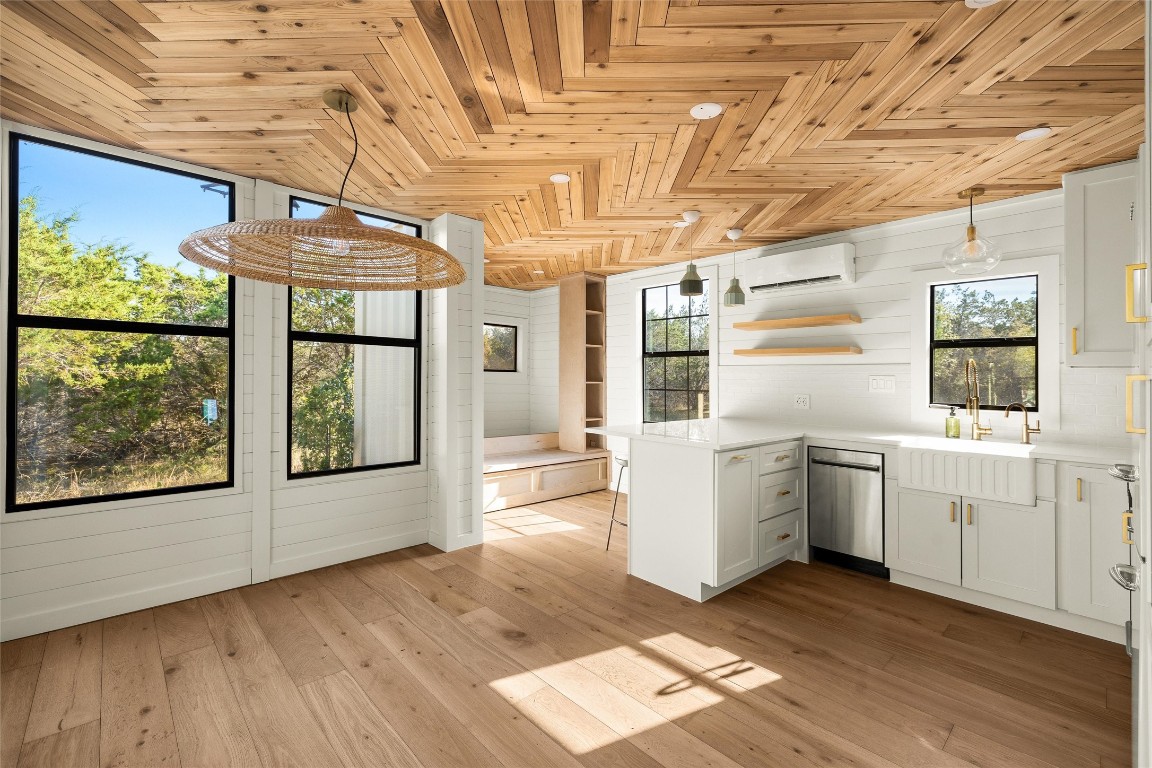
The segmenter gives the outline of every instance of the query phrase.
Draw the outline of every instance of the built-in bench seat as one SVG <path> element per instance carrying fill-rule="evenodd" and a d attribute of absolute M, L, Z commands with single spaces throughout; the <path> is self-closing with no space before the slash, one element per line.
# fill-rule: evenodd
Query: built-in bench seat
<path fill-rule="evenodd" d="M 494 511 L 608 488 L 610 474 L 608 464 L 611 453 L 605 450 L 581 453 L 559 450 L 558 432 L 485 439 L 484 472 L 484 511 Z"/>

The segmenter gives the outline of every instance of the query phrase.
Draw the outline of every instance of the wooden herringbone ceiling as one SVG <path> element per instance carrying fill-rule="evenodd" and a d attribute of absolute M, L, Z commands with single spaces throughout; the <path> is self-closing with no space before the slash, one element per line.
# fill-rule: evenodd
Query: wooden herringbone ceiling
<path fill-rule="evenodd" d="M 7 1 L 0 7 L 0 111 L 7 118 L 330 195 L 336 192 L 352 143 L 342 115 L 323 109 L 321 92 L 339 86 L 357 95 L 362 146 L 349 197 L 360 202 L 427 218 L 449 211 L 484 220 L 489 284 L 533 288 L 580 270 L 612 273 L 687 259 L 725 251 L 724 230 L 742 225 L 741 248 L 955 208 L 957 190 L 982 183 L 993 200 L 1057 187 L 1066 171 L 1134 157 L 1143 131 L 1143 12 L 1141 0 L 1009 0 L 975 11 L 959 0 L 495 0 Z M 689 117 L 689 107 L 703 100 L 724 104 L 724 115 L 706 122 Z M 1016 143 L 1015 134 L 1037 125 L 1056 129 L 1047 140 Z M 703 211 L 701 223 L 685 231 L 670 226 L 690 207 Z M 547 177 L 558 170 L 572 175 L 571 183 L 555 186 Z"/>

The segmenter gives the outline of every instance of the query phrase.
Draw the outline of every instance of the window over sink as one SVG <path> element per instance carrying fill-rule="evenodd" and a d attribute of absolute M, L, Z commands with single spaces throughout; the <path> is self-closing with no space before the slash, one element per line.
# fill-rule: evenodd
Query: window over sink
<path fill-rule="evenodd" d="M 1028 274 L 930 285 L 929 386 L 930 406 L 963 406 L 966 401 L 965 365 L 970 358 L 976 361 L 980 378 L 981 406 L 1003 409 L 1011 403 L 1022 403 L 1030 412 L 1039 410 L 1040 382 L 1039 372 L 1038 275 Z"/>

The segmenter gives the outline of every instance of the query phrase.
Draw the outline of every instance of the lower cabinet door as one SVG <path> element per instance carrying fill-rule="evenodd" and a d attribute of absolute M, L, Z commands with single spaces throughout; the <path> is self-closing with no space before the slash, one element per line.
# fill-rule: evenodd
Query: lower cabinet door
<path fill-rule="evenodd" d="M 758 565 L 762 567 L 773 561 L 786 556 L 799 549 L 800 541 L 801 510 L 795 510 L 782 515 L 759 523 L 759 556 Z"/>
<path fill-rule="evenodd" d="M 1122 515 L 1128 507 L 1124 484 L 1111 476 L 1101 467 L 1074 465 L 1063 465 L 1060 469 L 1058 499 L 1059 607 L 1071 613 L 1121 625 L 1129 619 L 1129 593 L 1113 581 L 1108 569 L 1115 564 L 1130 562 L 1129 546 L 1123 543 Z"/>
<path fill-rule="evenodd" d="M 758 568 L 757 511 L 758 450 L 753 448 L 742 451 L 730 451 L 716 454 L 715 567 L 713 586 L 719 586 Z"/>
<path fill-rule="evenodd" d="M 961 585 L 961 544 L 960 497 L 950 495 L 900 489 L 894 481 L 888 484 L 885 529 L 885 565 L 890 569 L 913 574 L 955 585 Z"/>
<path fill-rule="evenodd" d="M 1035 507 L 964 498 L 963 521 L 963 587 L 1051 609 L 1056 609 L 1056 577 L 1055 504 L 1051 501 L 1037 501 Z"/>

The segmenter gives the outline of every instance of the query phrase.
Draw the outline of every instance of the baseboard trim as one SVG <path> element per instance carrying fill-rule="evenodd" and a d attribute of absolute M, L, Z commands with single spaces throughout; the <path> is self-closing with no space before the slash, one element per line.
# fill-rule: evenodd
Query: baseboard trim
<path fill-rule="evenodd" d="M 277 578 L 346 562 L 429 542 L 428 530 L 419 530 L 371 540 L 353 545 L 334 548 L 273 562 L 270 567 L 270 578 Z"/>
<path fill-rule="evenodd" d="M 252 583 L 251 570 L 246 568 L 217 574 L 140 591 L 117 595 L 103 599 L 17 617 L 6 617 L 0 625 L 0 640 L 5 641 L 85 623 L 239 587 Z"/>
<path fill-rule="evenodd" d="M 1043 608 L 910 574 L 894 570 L 890 572 L 890 582 L 1015 616 L 1035 621 L 1123 645 L 1125 641 L 1125 627 L 1071 614 L 1066 611 Z"/>

